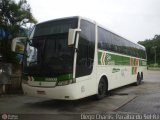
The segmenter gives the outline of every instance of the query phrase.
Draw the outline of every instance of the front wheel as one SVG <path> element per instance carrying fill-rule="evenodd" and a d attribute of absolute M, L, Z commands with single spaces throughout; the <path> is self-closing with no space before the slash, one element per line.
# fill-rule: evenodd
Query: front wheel
<path fill-rule="evenodd" d="M 99 82 L 98 89 L 98 93 L 96 95 L 96 99 L 99 100 L 105 97 L 107 91 L 107 87 L 106 82 L 104 78 L 101 78 Z"/>

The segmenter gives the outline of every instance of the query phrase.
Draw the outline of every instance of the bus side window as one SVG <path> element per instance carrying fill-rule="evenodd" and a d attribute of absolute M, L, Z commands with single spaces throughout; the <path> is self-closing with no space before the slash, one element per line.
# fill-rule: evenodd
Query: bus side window
<path fill-rule="evenodd" d="M 94 24 L 82 19 L 80 25 L 81 30 L 80 34 L 78 47 L 77 62 L 76 73 L 76 77 L 79 77 L 91 74 L 93 66 L 94 57 L 95 47 L 95 26 Z M 102 43 L 101 45 L 103 45 Z"/>
<path fill-rule="evenodd" d="M 111 37 L 111 36 L 110 32 L 100 27 L 98 27 L 98 45 L 99 43 L 98 47 L 99 49 L 111 51 L 112 46 L 111 45 L 111 40 L 112 42 Z"/>

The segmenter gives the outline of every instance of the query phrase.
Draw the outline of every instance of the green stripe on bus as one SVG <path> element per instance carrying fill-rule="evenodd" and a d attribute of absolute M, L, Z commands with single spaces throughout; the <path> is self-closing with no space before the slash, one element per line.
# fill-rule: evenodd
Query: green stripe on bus
<path fill-rule="evenodd" d="M 139 66 L 137 65 L 141 66 L 145 66 L 147 65 L 146 62 L 147 64 L 146 60 L 142 60 L 137 58 L 130 57 L 119 55 L 114 54 L 110 53 L 106 53 L 104 61 L 105 65 L 123 65 L 134 66 Z M 99 51 L 98 54 L 98 64 L 100 65 L 104 65 L 102 62 L 103 62 L 102 58 L 104 57 L 102 56 L 104 52 Z"/>
<path fill-rule="evenodd" d="M 146 66 L 147 65 L 147 61 L 145 60 L 139 60 L 139 65 L 142 66 Z"/>
<path fill-rule="evenodd" d="M 28 77 L 32 77 L 30 78 L 33 79 L 35 81 L 47 82 L 51 82 L 60 81 L 71 80 L 73 78 L 73 74 L 63 74 L 65 75 L 61 75 L 56 77 L 42 77 L 28 76 L 22 76 L 23 81 L 24 80 L 28 80 Z"/>
<path fill-rule="evenodd" d="M 102 52 L 98 52 L 98 64 L 101 64 L 101 60 Z"/>
<path fill-rule="evenodd" d="M 67 74 L 59 76 L 57 78 L 58 81 L 62 81 L 69 80 L 73 78 L 73 74 Z"/>
<path fill-rule="evenodd" d="M 107 53 L 106 53 L 105 57 L 104 61 L 105 59 L 105 65 L 130 65 L 130 58 L 128 57 L 118 55 Z M 102 61 L 101 60 L 102 56 L 102 52 L 98 52 L 98 64 L 101 65 L 102 65 Z"/>

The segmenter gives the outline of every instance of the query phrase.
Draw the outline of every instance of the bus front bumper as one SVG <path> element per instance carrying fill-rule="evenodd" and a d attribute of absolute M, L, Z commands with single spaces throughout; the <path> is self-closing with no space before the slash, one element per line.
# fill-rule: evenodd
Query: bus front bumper
<path fill-rule="evenodd" d="M 71 84 L 63 86 L 49 87 L 50 88 L 44 87 L 34 87 L 27 84 L 22 83 L 22 86 L 24 94 L 29 96 L 40 97 L 55 99 L 68 100 L 74 100 L 82 98 L 86 96 L 81 90 L 81 85 L 77 84 L 78 83 L 74 84 Z"/>

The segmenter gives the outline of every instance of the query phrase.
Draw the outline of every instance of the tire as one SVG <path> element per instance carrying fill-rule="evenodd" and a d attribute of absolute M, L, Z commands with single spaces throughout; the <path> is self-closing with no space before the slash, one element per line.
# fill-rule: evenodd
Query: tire
<path fill-rule="evenodd" d="M 99 100 L 105 97 L 106 95 L 107 90 L 107 86 L 106 82 L 104 78 L 101 78 L 99 82 L 98 89 L 98 93 L 96 95 L 96 99 Z"/>
<path fill-rule="evenodd" d="M 137 79 L 136 86 L 140 85 L 141 83 L 141 77 L 139 73 L 138 72 Z"/>
<path fill-rule="evenodd" d="M 143 80 L 143 72 L 141 72 L 141 80 Z"/>

